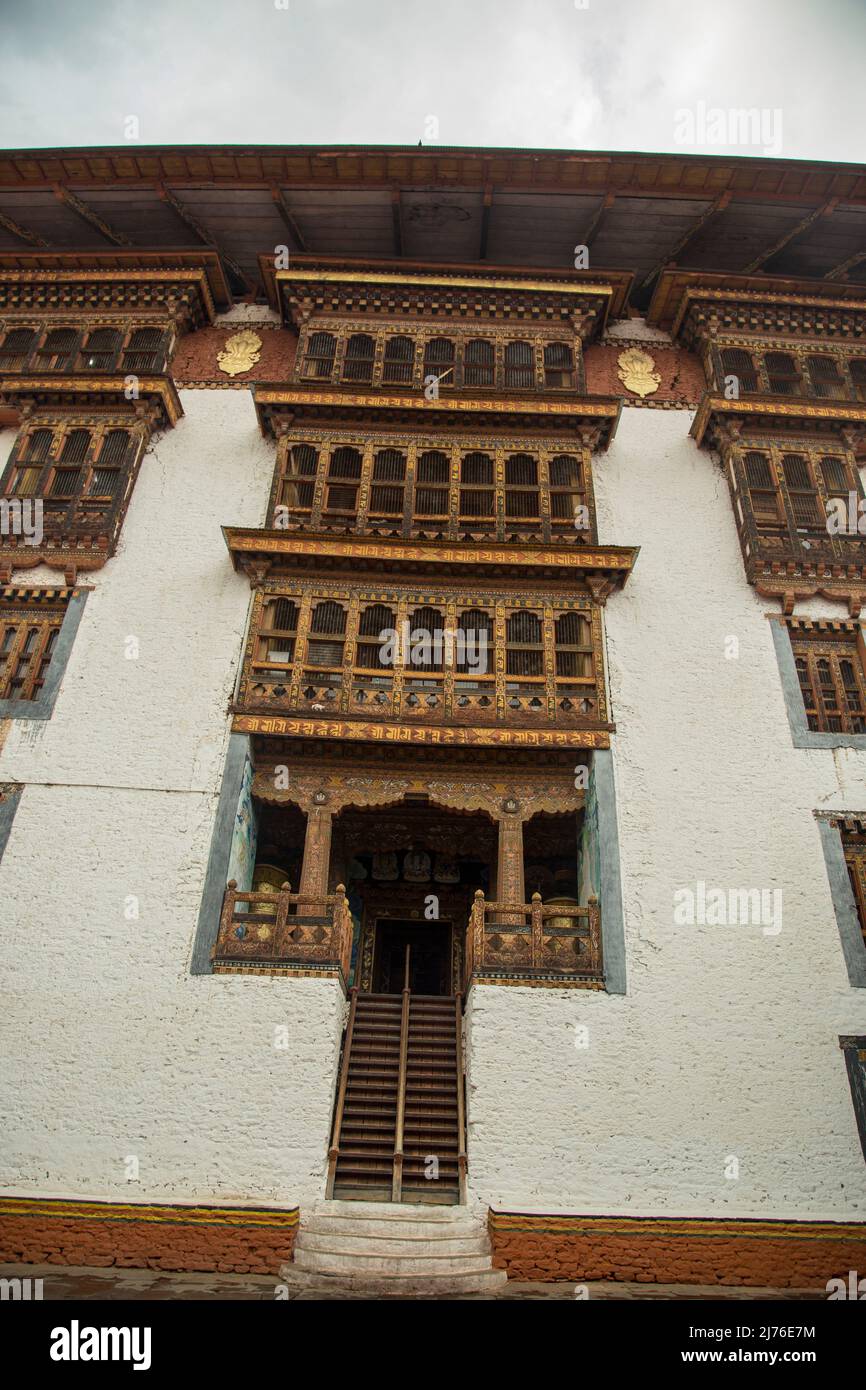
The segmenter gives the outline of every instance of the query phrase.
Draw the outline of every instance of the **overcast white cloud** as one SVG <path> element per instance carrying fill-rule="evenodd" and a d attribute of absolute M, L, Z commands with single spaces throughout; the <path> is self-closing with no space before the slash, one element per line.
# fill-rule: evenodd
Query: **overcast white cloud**
<path fill-rule="evenodd" d="M 139 143 L 326 144 L 435 144 L 759 154 L 768 149 L 785 157 L 857 161 L 864 159 L 863 65 L 866 58 L 866 0 L 512 0 L 147 0 L 0 0 L 5 76 L 0 91 L 0 141 L 6 148 L 126 144 L 129 116 L 137 117 Z M 727 112 L 755 108 L 764 111 L 764 133 L 739 130 Z M 693 113 L 695 144 L 681 143 L 689 123 L 683 112 Z"/>

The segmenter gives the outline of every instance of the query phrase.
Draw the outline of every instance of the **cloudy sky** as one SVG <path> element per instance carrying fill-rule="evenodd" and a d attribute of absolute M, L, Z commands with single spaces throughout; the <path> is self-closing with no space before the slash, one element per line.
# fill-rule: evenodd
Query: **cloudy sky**
<path fill-rule="evenodd" d="M 429 144 L 700 152 L 860 161 L 866 157 L 863 72 L 866 53 L 866 0 L 145 0 L 0 0 L 0 20 L 5 62 L 0 98 L 0 146 L 17 147 L 124 145 L 131 134 L 141 144 Z M 754 108 L 764 121 L 742 126 L 730 112 Z"/>

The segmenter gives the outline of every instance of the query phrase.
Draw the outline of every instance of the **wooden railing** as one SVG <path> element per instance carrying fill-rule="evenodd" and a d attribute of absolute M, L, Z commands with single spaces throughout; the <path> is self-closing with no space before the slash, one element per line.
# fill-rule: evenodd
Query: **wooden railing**
<path fill-rule="evenodd" d="M 603 983 L 603 970 L 599 903 L 593 896 L 586 906 L 556 903 L 545 905 L 537 893 L 529 904 L 486 901 L 482 892 L 477 890 L 472 908 L 466 942 L 465 985 L 467 991 L 473 980 L 507 978 L 530 982 L 541 977 L 548 981 Z"/>
<path fill-rule="evenodd" d="M 249 963 L 255 968 L 304 966 L 339 969 L 344 982 L 348 982 L 351 954 L 353 926 L 344 886 L 339 884 L 334 894 L 316 898 L 291 892 L 287 883 L 279 892 L 238 892 L 235 879 L 226 888 L 217 940 L 211 956 L 215 966 Z"/>

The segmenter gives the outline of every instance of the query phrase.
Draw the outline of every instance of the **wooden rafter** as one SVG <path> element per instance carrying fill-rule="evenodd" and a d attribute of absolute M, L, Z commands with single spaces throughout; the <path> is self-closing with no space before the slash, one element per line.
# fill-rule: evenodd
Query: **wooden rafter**
<path fill-rule="evenodd" d="M 278 186 L 272 184 L 271 195 L 278 213 L 294 243 L 289 249 L 301 252 L 306 250 L 305 240 L 295 218 L 286 202 L 284 194 Z"/>
<path fill-rule="evenodd" d="M 130 248 L 134 247 L 134 243 L 125 235 L 105 221 L 96 211 L 64 185 L 55 185 L 53 190 L 56 198 L 91 226 L 95 228 L 106 240 L 115 245 Z"/>
<path fill-rule="evenodd" d="M 815 221 L 822 217 L 831 215 L 838 203 L 839 198 L 833 198 L 819 206 L 779 238 L 768 248 L 751 261 L 740 273 L 745 274 L 752 273 L 767 263 L 772 257 L 811 227 Z"/>
<path fill-rule="evenodd" d="M 237 262 L 220 247 L 216 239 L 206 226 L 187 208 L 183 205 L 173 192 L 165 185 L 161 183 L 156 186 L 160 198 L 168 204 L 184 224 L 192 230 L 202 243 L 217 251 L 222 260 L 241 284 L 249 290 L 252 288 L 247 277 Z"/>
<path fill-rule="evenodd" d="M 589 247 L 593 238 L 597 234 L 605 213 L 614 204 L 616 194 L 610 190 L 602 198 L 585 231 L 577 238 L 576 245 L 584 245 Z"/>
<path fill-rule="evenodd" d="M 664 258 L 655 264 L 642 281 L 639 288 L 643 289 L 666 267 L 675 265 L 677 257 L 681 255 L 688 242 L 713 218 L 724 210 L 731 200 L 732 194 L 726 190 L 711 204 L 702 213 L 684 232 L 666 254 Z"/>
<path fill-rule="evenodd" d="M 18 223 L 6 214 L 0 211 L 0 226 L 29 245 L 43 248 L 47 248 L 52 244 L 36 233 Z"/>
<path fill-rule="evenodd" d="M 846 279 L 848 271 L 852 269 L 857 265 L 866 260 L 866 249 L 851 255 L 831 269 L 830 271 L 826 272 L 824 278 L 829 280 L 842 281 Z"/>

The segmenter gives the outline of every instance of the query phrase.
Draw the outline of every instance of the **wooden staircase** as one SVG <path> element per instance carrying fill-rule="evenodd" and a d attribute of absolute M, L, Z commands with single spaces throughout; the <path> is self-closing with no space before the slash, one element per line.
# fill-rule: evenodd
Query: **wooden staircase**
<path fill-rule="evenodd" d="M 330 1152 L 327 1197 L 333 1199 L 454 1204 L 465 1202 L 466 1161 L 462 1047 L 462 997 L 415 995 L 406 987 L 401 994 L 364 994 L 352 990 Z"/>

